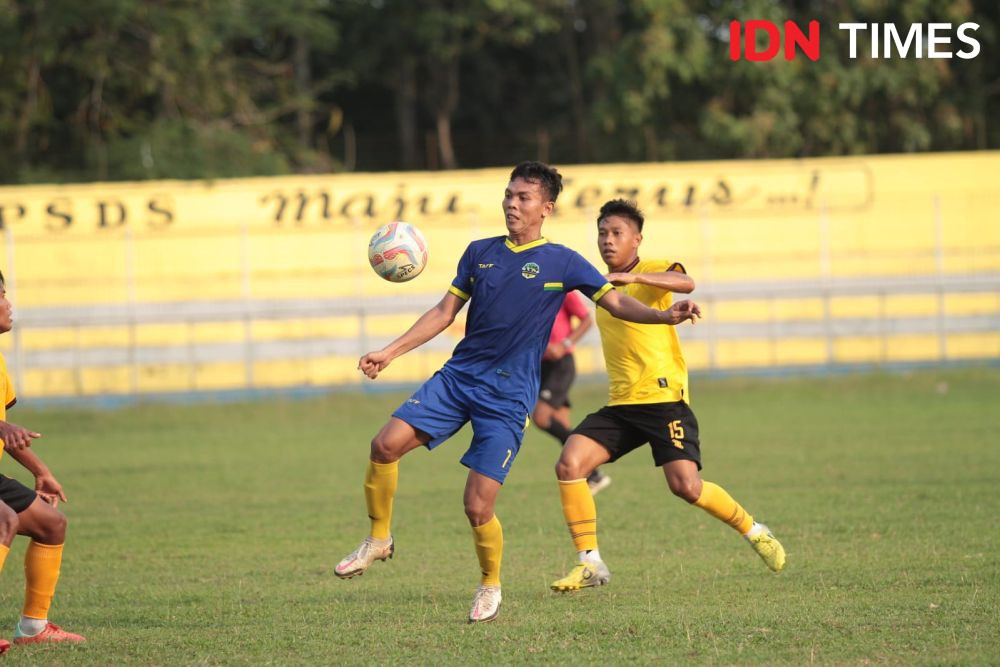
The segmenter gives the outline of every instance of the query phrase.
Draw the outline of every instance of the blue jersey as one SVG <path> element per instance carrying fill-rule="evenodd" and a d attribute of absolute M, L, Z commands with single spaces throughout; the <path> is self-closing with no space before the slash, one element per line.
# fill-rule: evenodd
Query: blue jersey
<path fill-rule="evenodd" d="M 464 300 L 471 300 L 464 339 L 458 344 L 443 370 L 454 374 L 467 382 L 487 387 L 497 394 L 519 402 L 530 412 L 537 398 L 540 379 L 540 361 L 548 342 L 551 328 L 567 292 L 578 290 L 596 302 L 613 287 L 598 270 L 574 250 L 541 239 L 517 247 L 504 236 L 472 241 L 461 258 L 450 292 Z"/>

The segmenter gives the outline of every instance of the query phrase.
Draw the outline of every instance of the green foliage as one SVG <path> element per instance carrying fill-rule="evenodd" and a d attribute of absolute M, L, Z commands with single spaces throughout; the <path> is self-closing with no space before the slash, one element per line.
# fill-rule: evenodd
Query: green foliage
<path fill-rule="evenodd" d="M 217 127 L 189 122 L 179 119 L 159 119 L 141 135 L 117 138 L 107 146 L 107 162 L 109 172 L 124 180 L 163 179 L 176 178 L 185 179 L 216 178 L 261 175 L 276 175 L 287 173 L 290 168 L 285 156 L 269 143 L 221 124 Z"/>
<path fill-rule="evenodd" d="M 1000 470 L 995 401 L 1000 383 L 996 369 L 798 380 L 694 381 L 694 397 L 701 428 L 706 478 L 722 485 L 781 537 L 790 555 L 786 571 L 773 576 L 732 529 L 669 494 L 662 474 L 641 449 L 605 469 L 615 482 L 597 498 L 602 553 L 614 572 L 610 586 L 577 594 L 552 594 L 546 586 L 572 566 L 575 554 L 560 511 L 553 466 L 559 448 L 549 436 L 531 428 L 497 503 L 505 534 L 503 611 L 497 622 L 481 627 L 464 623 L 479 572 L 461 501 L 466 469 L 457 462 L 469 442 L 466 431 L 431 453 L 415 450 L 402 461 L 394 514 L 395 558 L 350 581 L 336 581 L 331 568 L 368 530 L 361 484 L 370 438 L 405 394 L 337 394 L 309 401 L 149 406 L 102 412 L 32 409 L 30 400 L 19 402 L 10 417 L 45 434 L 35 445 L 66 489 L 69 533 L 52 619 L 89 639 L 83 647 L 15 647 L 3 658 L 7 665 L 340 664 L 990 664 L 996 661 L 996 622 L 1000 604 L 996 483 Z M 27 540 L 18 537 L 7 560 L 0 601 L 11 629 L 23 595 L 21 559 Z M 606 388 L 600 383 L 573 392 L 575 417 L 600 406 Z M 5 456 L 1 472 L 25 479 L 18 466 Z"/>
<path fill-rule="evenodd" d="M 315 109 L 315 97 L 346 75 L 342 69 L 330 70 L 300 86 L 292 56 L 296 40 L 306 40 L 317 55 L 333 53 L 338 41 L 337 24 L 317 18 L 324 3 L 314 0 L 280 3 L 252 0 L 237 3 L 194 0 L 172 3 L 114 0 L 81 3 L 70 0 L 7 3 L 8 14 L 0 12 L 0 44 L 4 44 L 0 72 L 0 133 L 14 148 L 14 158 L 0 167 L 3 179 L 13 181 L 43 165 L 82 180 L 176 176 L 190 178 L 276 173 L 288 170 L 311 146 L 287 145 L 288 117 Z"/>
<path fill-rule="evenodd" d="M 176 177 L 192 178 L 349 169 L 433 168 L 506 164 L 529 157 L 565 162 L 836 155 L 1000 148 L 1000 61 L 997 57 L 1000 5 L 986 0 L 869 0 L 778 2 L 771 0 L 371 0 L 218 1 L 90 0 L 0 0 L 0 138 L 9 149 L 0 169 L 0 182 Z M 982 52 L 975 60 L 871 59 L 865 37 L 857 60 L 847 59 L 847 33 L 836 28 L 841 21 L 892 23 L 904 29 L 914 22 L 977 23 Z M 727 54 L 730 20 L 820 21 L 823 47 L 820 61 L 732 62 Z M 170 146 L 168 138 L 183 135 L 185 147 Z"/>

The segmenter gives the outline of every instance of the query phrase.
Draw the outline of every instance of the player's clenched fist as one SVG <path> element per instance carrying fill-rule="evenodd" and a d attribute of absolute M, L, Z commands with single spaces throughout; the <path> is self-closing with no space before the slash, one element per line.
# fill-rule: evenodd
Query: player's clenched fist
<path fill-rule="evenodd" d="M 377 351 L 375 352 L 370 352 L 360 358 L 358 365 L 358 369 L 371 379 L 375 379 L 381 371 L 385 369 L 389 364 L 391 359 L 387 353 L 383 351 Z"/>

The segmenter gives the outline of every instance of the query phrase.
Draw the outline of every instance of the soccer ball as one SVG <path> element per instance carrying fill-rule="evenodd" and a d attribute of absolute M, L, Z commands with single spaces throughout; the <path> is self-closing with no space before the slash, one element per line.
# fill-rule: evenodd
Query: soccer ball
<path fill-rule="evenodd" d="M 405 222 L 392 222 L 381 227 L 371 238 L 368 250 L 369 262 L 375 272 L 388 281 L 399 283 L 411 280 L 420 274 L 427 264 L 428 258 L 427 244 L 421 232 L 414 226 Z"/>

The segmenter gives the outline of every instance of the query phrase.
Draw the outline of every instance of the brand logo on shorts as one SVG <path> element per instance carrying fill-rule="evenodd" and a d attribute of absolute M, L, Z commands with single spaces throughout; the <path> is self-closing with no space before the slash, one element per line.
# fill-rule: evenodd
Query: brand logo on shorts
<path fill-rule="evenodd" d="M 407 400 L 407 404 L 420 405 L 421 401 L 417 399 L 411 398 Z"/>
<path fill-rule="evenodd" d="M 536 277 L 540 272 L 540 268 L 538 264 L 533 262 L 529 262 L 522 266 L 521 273 L 523 278 L 528 279 L 532 279 Z"/>

